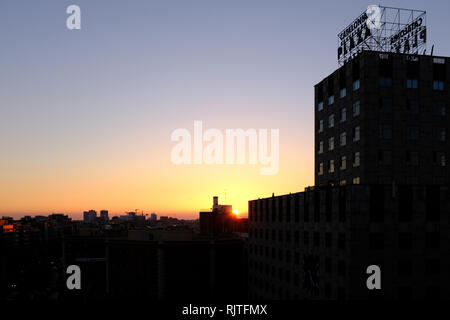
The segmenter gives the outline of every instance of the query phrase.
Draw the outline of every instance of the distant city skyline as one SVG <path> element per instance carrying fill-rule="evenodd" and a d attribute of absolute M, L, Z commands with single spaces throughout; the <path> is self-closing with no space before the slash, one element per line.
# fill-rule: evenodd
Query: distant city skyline
<path fill-rule="evenodd" d="M 120 3 L 79 0 L 74 2 L 82 9 L 82 29 L 69 31 L 66 27 L 66 8 L 75 1 L 4 1 L 0 5 L 0 38 L 5 49 L 0 54 L 0 93 L 2 102 L 0 108 L 0 216 L 47 215 L 55 211 L 81 220 L 84 210 L 109 210 L 111 217 L 135 210 L 188 219 L 197 217 L 200 210 L 209 207 L 211 197 L 218 195 L 223 203 L 232 205 L 245 216 L 249 200 L 297 191 L 314 184 L 314 86 L 337 67 L 337 34 L 372 3 L 323 1 L 306 3 L 292 0 L 278 1 L 136 1 Z M 223 130 L 230 128 L 279 128 L 280 137 L 279 172 L 272 176 L 260 176 L 258 165 L 197 165 L 175 166 L 170 159 L 170 151 L 174 144 L 169 137 L 176 128 L 191 128 L 195 120 L 203 121 L 205 127 Z M 447 40 L 449 2 L 381 1 L 380 5 L 427 10 L 428 53 L 435 44 L 434 55 L 450 56 L 450 45 Z"/>

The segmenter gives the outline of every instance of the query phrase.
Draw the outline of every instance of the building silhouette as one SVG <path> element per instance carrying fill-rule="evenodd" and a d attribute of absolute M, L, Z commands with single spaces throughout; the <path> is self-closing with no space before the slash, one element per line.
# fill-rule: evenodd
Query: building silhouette
<path fill-rule="evenodd" d="M 446 161 L 449 149 L 446 134 L 450 128 L 446 109 L 449 105 L 448 58 L 368 51 L 364 51 L 315 86 L 315 186 L 308 188 L 303 192 L 249 201 L 249 298 L 254 299 L 397 299 L 450 299 L 449 255 L 450 205 L 449 173 Z M 377 265 L 381 268 L 382 290 L 369 290 L 366 285 L 367 267 Z"/>

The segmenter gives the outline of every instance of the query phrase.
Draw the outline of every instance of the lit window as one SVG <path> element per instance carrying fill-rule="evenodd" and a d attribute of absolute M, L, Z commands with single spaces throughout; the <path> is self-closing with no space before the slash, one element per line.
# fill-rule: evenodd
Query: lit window
<path fill-rule="evenodd" d="M 318 105 L 318 111 L 322 111 L 323 109 L 323 102 L 319 102 Z"/>
<path fill-rule="evenodd" d="M 323 141 L 320 141 L 319 144 L 319 148 L 318 153 L 321 154 L 323 153 Z"/>
<path fill-rule="evenodd" d="M 360 177 L 356 177 L 354 178 L 353 179 L 353 184 L 360 184 Z"/>
<path fill-rule="evenodd" d="M 319 123 L 319 127 L 318 132 L 320 132 L 318 133 L 323 132 L 323 120 L 320 120 Z"/>
<path fill-rule="evenodd" d="M 346 120 L 346 108 L 343 108 L 341 111 L 341 115 L 340 122 L 345 122 Z"/>
<path fill-rule="evenodd" d="M 438 91 L 444 91 L 445 87 L 445 85 L 444 81 L 440 81 L 436 80 L 434 81 L 433 82 L 433 90 Z"/>
<path fill-rule="evenodd" d="M 341 170 L 346 170 L 346 156 L 341 156 L 340 167 Z"/>
<path fill-rule="evenodd" d="M 345 179 L 340 181 L 340 185 L 346 185 L 346 180 Z"/>
<path fill-rule="evenodd" d="M 417 89 L 418 87 L 418 80 L 416 79 L 407 79 L 406 85 L 408 89 Z"/>
<path fill-rule="evenodd" d="M 447 166 L 446 165 L 446 158 L 445 154 L 441 154 L 439 157 L 439 165 L 443 167 Z"/>
<path fill-rule="evenodd" d="M 359 115 L 360 113 L 360 101 L 356 101 L 353 105 L 353 115 L 354 117 Z"/>
<path fill-rule="evenodd" d="M 340 146 L 345 146 L 346 144 L 346 132 L 342 132 L 344 133 L 341 133 L 340 138 Z"/>
<path fill-rule="evenodd" d="M 359 79 L 353 82 L 353 91 L 357 91 L 356 90 L 360 89 L 360 81 Z"/>
<path fill-rule="evenodd" d="M 323 175 L 323 163 L 321 163 L 320 162 L 319 167 L 318 175 Z"/>
<path fill-rule="evenodd" d="M 333 95 L 329 97 L 328 101 L 328 105 L 332 105 L 334 102 L 334 95 Z"/>
<path fill-rule="evenodd" d="M 334 150 L 334 137 L 331 137 L 329 140 L 329 149 L 330 151 Z"/>
<path fill-rule="evenodd" d="M 353 167 L 359 167 L 360 165 L 360 152 L 355 152 L 353 155 Z"/>
<path fill-rule="evenodd" d="M 334 115 L 330 115 L 329 117 L 329 121 L 328 124 L 329 128 L 335 127 L 334 126 Z"/>
<path fill-rule="evenodd" d="M 329 163 L 329 173 L 334 173 L 335 170 L 334 165 L 334 160 L 330 160 Z"/>
<path fill-rule="evenodd" d="M 360 127 L 358 126 L 356 127 L 354 127 L 353 130 L 353 141 L 359 141 L 360 139 Z"/>

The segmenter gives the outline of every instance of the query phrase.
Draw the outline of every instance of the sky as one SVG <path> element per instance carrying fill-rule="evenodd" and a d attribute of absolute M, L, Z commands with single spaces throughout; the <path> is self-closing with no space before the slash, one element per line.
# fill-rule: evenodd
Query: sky
<path fill-rule="evenodd" d="M 84 210 L 109 210 L 112 215 L 134 210 L 184 218 L 197 218 L 199 210 L 210 209 L 213 195 L 218 195 L 220 203 L 232 204 L 245 217 L 249 200 L 300 191 L 314 183 L 313 86 L 337 68 L 337 34 L 372 3 L 356 1 L 244 0 L 136 0 L 124 1 L 78 0 L 45 0 L 39 1 L 1 0 L 0 9 L 0 215 L 21 216 L 61 212 L 79 219 Z M 204 129 L 279 129 L 279 169 L 276 175 L 260 175 L 261 165 L 244 164 L 176 165 L 171 161 L 171 151 L 177 143 L 170 140 L 173 130 L 184 128 L 192 132 L 195 120 L 202 121 Z M 379 1 L 378 4 L 388 6 L 427 10 L 428 47 L 435 43 L 434 54 L 446 56 L 450 54 L 448 38 L 450 1 Z M 81 30 L 68 30 L 66 8 L 74 3 L 81 8 Z"/>

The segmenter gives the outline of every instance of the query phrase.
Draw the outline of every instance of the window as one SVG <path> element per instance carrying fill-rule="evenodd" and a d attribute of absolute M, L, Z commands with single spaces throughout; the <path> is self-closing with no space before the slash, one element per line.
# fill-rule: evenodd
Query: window
<path fill-rule="evenodd" d="M 353 130 L 353 141 L 359 141 L 360 139 L 360 127 L 358 126 L 356 127 L 354 127 Z"/>
<path fill-rule="evenodd" d="M 445 64 L 445 58 L 433 58 L 433 63 L 436 64 Z"/>
<path fill-rule="evenodd" d="M 329 149 L 330 151 L 334 150 L 334 137 L 330 137 L 332 138 L 329 138 Z"/>
<path fill-rule="evenodd" d="M 330 128 L 334 127 L 334 116 L 333 114 L 329 116 L 328 127 Z"/>
<path fill-rule="evenodd" d="M 444 91 L 445 87 L 444 81 L 434 80 L 433 83 L 433 90 L 438 91 Z"/>
<path fill-rule="evenodd" d="M 392 139 L 392 126 L 390 125 L 380 125 L 380 138 L 387 139 Z"/>
<path fill-rule="evenodd" d="M 381 87 L 392 87 L 392 78 L 388 77 L 380 77 L 379 83 Z"/>
<path fill-rule="evenodd" d="M 353 178 L 353 182 L 352 180 L 353 184 L 360 184 L 360 177 L 357 177 Z"/>
<path fill-rule="evenodd" d="M 446 165 L 446 157 L 444 152 L 439 152 L 433 151 L 432 155 L 432 159 L 433 163 L 443 167 L 447 166 Z"/>
<path fill-rule="evenodd" d="M 320 163 L 319 166 L 318 175 L 320 175 L 318 176 L 323 175 L 323 163 Z"/>
<path fill-rule="evenodd" d="M 330 96 L 329 95 L 328 101 L 328 105 L 330 105 L 334 104 L 334 95 Z"/>
<path fill-rule="evenodd" d="M 323 153 L 323 141 L 321 141 L 320 140 L 319 145 L 318 153 L 321 154 Z"/>
<path fill-rule="evenodd" d="M 353 153 L 353 167 L 359 167 L 360 165 L 360 152 L 357 152 Z"/>
<path fill-rule="evenodd" d="M 407 130 L 407 136 L 408 140 L 417 140 L 419 138 L 420 132 L 419 128 L 417 127 L 408 127 Z"/>
<path fill-rule="evenodd" d="M 392 111 L 392 103 L 393 105 L 392 99 L 382 99 L 380 107 L 380 111 L 384 113 L 391 113 Z"/>
<path fill-rule="evenodd" d="M 392 151 L 388 150 L 379 150 L 379 157 L 378 155 L 379 164 L 384 165 L 391 165 L 392 163 Z"/>
<path fill-rule="evenodd" d="M 360 102 L 359 100 L 357 101 L 353 104 L 353 115 L 354 117 L 359 115 L 360 113 Z"/>
<path fill-rule="evenodd" d="M 345 122 L 346 120 L 346 108 L 343 108 L 341 111 L 341 115 L 340 122 Z"/>
<path fill-rule="evenodd" d="M 446 165 L 446 157 L 444 153 L 441 153 L 439 156 L 439 165 L 443 167 L 447 166 Z"/>
<path fill-rule="evenodd" d="M 358 79 L 359 80 L 355 80 L 353 83 L 353 91 L 356 91 L 360 89 L 360 80 Z"/>
<path fill-rule="evenodd" d="M 323 102 L 319 102 L 318 105 L 318 111 L 322 111 L 323 109 Z"/>
<path fill-rule="evenodd" d="M 346 132 L 344 132 L 340 134 L 340 146 L 345 146 L 346 144 Z"/>
<path fill-rule="evenodd" d="M 435 102 L 433 106 L 433 114 L 437 116 L 445 116 L 446 114 L 446 107 L 445 103 L 441 102 Z"/>
<path fill-rule="evenodd" d="M 416 151 L 406 151 L 406 163 L 409 165 L 414 166 L 418 166 L 419 164 L 419 153 Z"/>
<path fill-rule="evenodd" d="M 319 123 L 319 127 L 318 131 L 319 133 L 323 132 L 323 120 L 320 120 Z"/>
<path fill-rule="evenodd" d="M 436 131 L 436 140 L 441 142 L 445 142 L 446 140 L 446 132 L 445 128 L 437 128 Z"/>
<path fill-rule="evenodd" d="M 334 164 L 334 160 L 329 160 L 329 171 L 327 172 L 332 173 L 334 173 L 335 169 Z"/>
<path fill-rule="evenodd" d="M 418 101 L 414 100 L 409 100 L 407 106 L 407 110 L 409 114 L 418 114 L 420 110 L 420 106 Z"/>
<path fill-rule="evenodd" d="M 340 88 L 340 98 L 344 98 L 346 95 L 346 88 L 342 88 L 341 90 Z"/>
<path fill-rule="evenodd" d="M 340 161 L 340 169 L 342 170 L 346 170 L 346 156 L 341 156 Z"/>
<path fill-rule="evenodd" d="M 339 183 L 341 186 L 346 185 L 346 180 L 344 179 L 339 182 Z"/>
<path fill-rule="evenodd" d="M 417 89 L 418 87 L 418 80 L 416 79 L 407 79 L 406 84 L 407 88 L 410 89 Z"/>

